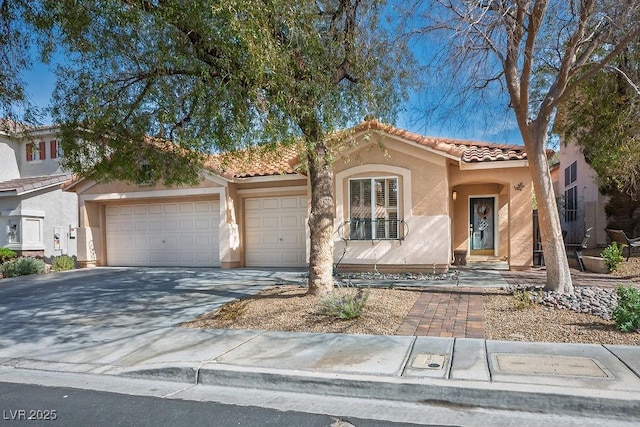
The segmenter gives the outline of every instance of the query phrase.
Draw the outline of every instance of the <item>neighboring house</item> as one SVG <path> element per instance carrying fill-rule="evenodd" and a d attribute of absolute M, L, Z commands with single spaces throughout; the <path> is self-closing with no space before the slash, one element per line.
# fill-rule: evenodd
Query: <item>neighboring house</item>
<path fill-rule="evenodd" d="M 33 128 L 5 120 L 0 128 L 0 246 L 11 249 L 22 255 L 38 256 L 47 258 L 63 254 L 76 256 L 77 200 L 76 194 L 62 191 L 62 184 L 70 180 L 71 176 L 60 169 L 60 159 L 62 155 L 58 141 L 59 128 L 55 126 L 48 126 Z"/>
<path fill-rule="evenodd" d="M 449 268 L 455 258 L 478 256 L 508 260 L 511 269 L 526 269 L 532 265 L 531 181 L 524 147 L 425 137 L 370 120 L 352 129 L 334 163 L 335 185 L 334 260 L 341 270 L 413 271 L 441 271 Z M 226 163 L 214 161 L 203 171 L 200 185 L 169 188 L 162 185 L 137 185 L 124 182 L 99 183 L 81 179 L 66 188 L 77 193 L 79 202 L 78 260 L 85 265 L 134 266 L 270 267 L 306 267 L 309 252 L 308 225 L 310 185 L 295 147 L 287 147 L 274 152 L 247 153 Z"/>
<path fill-rule="evenodd" d="M 560 141 L 559 162 L 557 178 L 554 184 L 560 215 L 562 229 L 567 231 L 566 242 L 571 243 L 580 243 L 586 230 L 592 227 L 591 238 L 588 243 L 589 247 L 606 246 L 607 242 L 607 236 L 604 230 L 608 224 L 604 208 L 609 198 L 599 192 L 596 172 L 588 165 L 579 147 L 573 142 Z"/>

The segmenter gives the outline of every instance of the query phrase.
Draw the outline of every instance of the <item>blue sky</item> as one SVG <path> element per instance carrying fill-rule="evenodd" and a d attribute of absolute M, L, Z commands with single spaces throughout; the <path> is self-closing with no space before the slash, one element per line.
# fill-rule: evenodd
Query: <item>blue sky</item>
<path fill-rule="evenodd" d="M 436 95 L 431 95 L 433 88 L 428 88 L 421 92 L 410 92 L 409 99 L 401 106 L 402 110 L 395 125 L 399 127 L 422 135 L 512 144 L 523 144 L 512 110 L 500 106 L 506 104 L 504 100 L 496 99 L 495 104 L 491 107 L 475 109 L 472 115 L 469 110 L 463 110 L 448 112 L 449 120 L 438 119 L 438 114 L 428 118 L 424 111 L 424 105 L 432 101 L 429 97 Z M 55 84 L 54 65 L 45 65 L 34 61 L 33 68 L 24 74 L 27 89 L 33 103 L 39 107 L 44 108 L 49 105 Z M 50 124 L 51 118 L 45 116 L 43 124 Z"/>

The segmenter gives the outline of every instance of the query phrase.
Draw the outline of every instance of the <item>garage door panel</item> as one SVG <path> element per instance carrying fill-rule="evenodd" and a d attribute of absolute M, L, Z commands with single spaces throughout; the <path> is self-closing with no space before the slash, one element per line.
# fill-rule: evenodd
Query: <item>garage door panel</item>
<path fill-rule="evenodd" d="M 195 210 L 194 209 L 193 203 L 181 203 L 179 206 L 179 212 L 182 213 L 191 213 Z"/>
<path fill-rule="evenodd" d="M 261 266 L 268 266 L 276 264 L 280 262 L 280 255 L 276 253 L 271 252 L 257 251 L 248 251 L 247 254 L 247 258 L 246 263 L 250 266 L 254 265 Z"/>
<path fill-rule="evenodd" d="M 147 222 L 135 221 L 134 224 L 133 230 L 136 232 L 146 232 L 148 228 L 148 224 Z"/>
<path fill-rule="evenodd" d="M 149 246 L 148 238 L 145 236 L 138 235 L 133 237 L 134 245 L 134 249 L 147 249 Z"/>
<path fill-rule="evenodd" d="M 176 231 L 178 228 L 178 221 L 176 220 L 164 220 L 163 223 L 163 229 L 166 231 Z"/>
<path fill-rule="evenodd" d="M 245 227 L 247 230 L 254 229 L 258 229 L 262 227 L 262 219 L 258 217 L 253 217 L 249 218 L 246 218 L 245 223 Z"/>
<path fill-rule="evenodd" d="M 295 246 L 299 245 L 300 241 L 299 240 L 300 233 L 290 232 L 282 232 L 280 236 L 280 240 L 286 245 L 290 245 Z"/>
<path fill-rule="evenodd" d="M 208 202 L 196 202 L 195 204 L 194 202 L 195 210 L 196 212 L 203 213 L 209 213 L 210 211 L 210 207 Z"/>
<path fill-rule="evenodd" d="M 297 208 L 298 206 L 298 202 L 297 198 L 282 198 L 281 201 L 281 208 L 285 209 L 292 208 Z"/>
<path fill-rule="evenodd" d="M 106 220 L 107 265 L 140 266 L 219 266 L 218 231 L 220 203 L 216 201 L 212 202 L 202 201 L 198 202 L 162 203 L 110 206 L 105 208 Z"/>
<path fill-rule="evenodd" d="M 148 254 L 148 258 L 146 261 L 153 264 L 158 265 L 164 262 L 164 253 L 162 252 L 157 252 L 153 251 L 155 252 L 151 252 Z M 143 261 L 142 259 L 138 261 Z"/>
<path fill-rule="evenodd" d="M 162 231 L 162 221 L 160 220 L 151 220 L 147 223 L 148 225 L 148 230 L 151 232 L 157 232 Z"/>
<path fill-rule="evenodd" d="M 264 233 L 263 236 L 262 243 L 267 247 L 278 247 L 280 243 L 280 237 L 278 233 L 273 233 L 269 232 L 271 233 Z"/>
<path fill-rule="evenodd" d="M 276 210 L 280 209 L 279 199 L 275 198 L 266 198 L 268 199 L 263 199 L 262 206 L 262 208 L 266 210 L 271 209 Z"/>
<path fill-rule="evenodd" d="M 279 217 L 277 216 L 266 216 L 262 218 L 262 227 L 265 228 L 277 228 L 280 224 Z"/>
<path fill-rule="evenodd" d="M 263 199 L 247 199 L 245 202 L 245 208 L 247 211 L 252 210 L 260 210 L 261 208 L 261 200 Z"/>
<path fill-rule="evenodd" d="M 189 219 L 185 220 L 186 219 L 181 219 L 179 223 L 179 229 L 181 232 L 185 232 L 192 231 L 194 227 L 193 226 L 193 220 Z"/>
<path fill-rule="evenodd" d="M 163 213 L 166 214 L 174 214 L 178 212 L 178 205 L 174 203 L 172 203 L 162 204 L 163 208 Z"/>
<path fill-rule="evenodd" d="M 195 222 L 194 226 L 196 230 L 207 230 L 213 227 L 213 224 L 211 224 L 211 220 L 205 218 L 205 219 L 200 218 L 195 220 Z"/>
<path fill-rule="evenodd" d="M 280 219 L 280 227 L 284 229 L 299 229 L 300 225 L 300 222 L 298 217 L 294 215 L 283 215 Z"/>
<path fill-rule="evenodd" d="M 277 197 L 251 198 L 245 200 L 245 257 L 246 265 L 252 267 L 296 267 L 305 265 L 306 251 L 306 238 L 305 227 L 307 212 L 307 206 L 306 197 L 293 196 L 295 197 Z"/>
<path fill-rule="evenodd" d="M 203 235 L 199 235 L 195 236 L 195 247 L 198 249 L 206 249 L 210 247 L 214 244 L 213 240 L 211 236 Z"/>
<path fill-rule="evenodd" d="M 150 204 L 152 205 L 148 205 L 148 213 L 151 214 L 162 214 L 163 211 L 162 206 L 163 205 L 157 204 Z"/>
<path fill-rule="evenodd" d="M 147 213 L 147 206 L 145 205 L 136 205 L 135 207 L 134 205 L 133 213 L 136 215 L 143 215 Z"/>

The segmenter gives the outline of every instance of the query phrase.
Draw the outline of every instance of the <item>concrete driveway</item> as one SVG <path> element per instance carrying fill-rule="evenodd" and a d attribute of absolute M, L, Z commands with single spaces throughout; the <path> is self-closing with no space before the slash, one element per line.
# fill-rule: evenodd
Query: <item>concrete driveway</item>
<path fill-rule="evenodd" d="M 60 334 L 61 330 L 78 331 L 80 327 L 104 327 L 155 328 L 170 327 L 210 311 L 231 300 L 255 293 L 266 287 L 280 283 L 303 283 L 302 271 L 238 269 L 233 270 L 188 268 L 95 268 L 6 279 L 0 281 L 0 341 L 23 342 L 33 342 L 43 337 Z"/>

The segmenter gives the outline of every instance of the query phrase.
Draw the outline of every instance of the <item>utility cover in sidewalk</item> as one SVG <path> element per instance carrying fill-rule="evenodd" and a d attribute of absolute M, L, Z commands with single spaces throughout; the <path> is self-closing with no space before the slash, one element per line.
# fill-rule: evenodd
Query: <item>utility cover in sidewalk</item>
<path fill-rule="evenodd" d="M 498 354 L 494 356 L 497 363 L 497 367 L 499 371 L 510 373 L 546 375 L 583 377 L 597 377 L 604 378 L 608 376 L 593 359 L 584 357 L 555 356 L 539 355 L 507 354 Z"/>
<path fill-rule="evenodd" d="M 416 355 L 411 366 L 417 369 L 444 369 L 445 357 L 444 355 L 421 353 Z"/>

